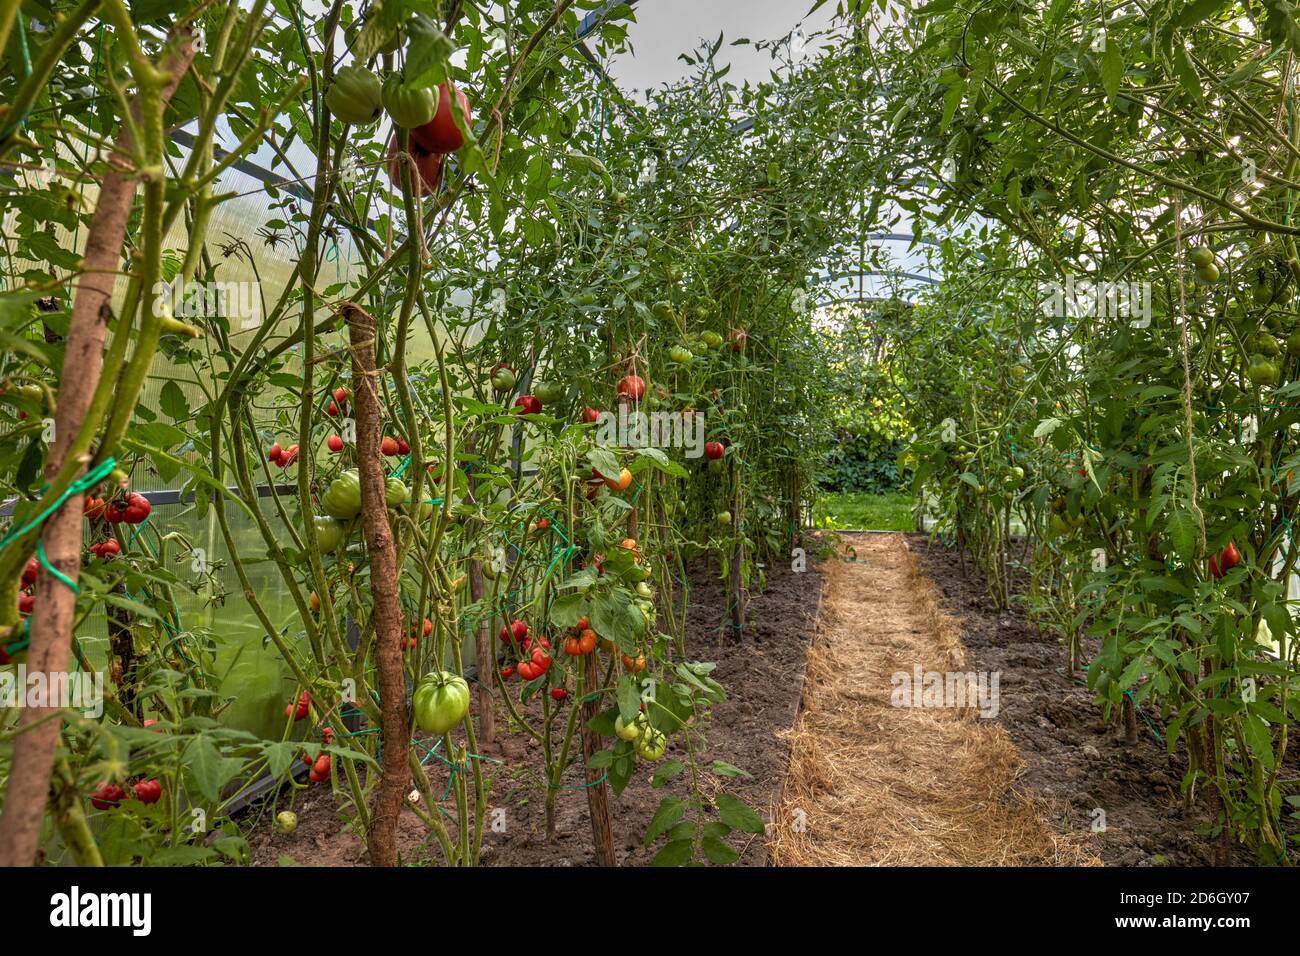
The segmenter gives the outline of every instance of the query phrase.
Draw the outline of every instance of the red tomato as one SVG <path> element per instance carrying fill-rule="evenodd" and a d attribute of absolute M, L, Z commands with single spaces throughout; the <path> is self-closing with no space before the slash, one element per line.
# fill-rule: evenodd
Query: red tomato
<path fill-rule="evenodd" d="M 626 396 L 634 401 L 638 401 L 643 397 L 646 385 L 644 380 L 640 376 L 634 375 L 628 375 L 619 381 L 617 388 L 617 393 L 622 396 Z"/>
<path fill-rule="evenodd" d="M 704 450 L 706 458 L 711 460 L 715 460 L 723 458 L 725 454 L 725 446 L 719 442 L 713 441 L 705 443 Z"/>
<path fill-rule="evenodd" d="M 413 143 L 432 153 L 447 153 L 456 151 L 464 145 L 464 136 L 456 124 L 451 111 L 451 95 L 445 82 L 439 85 L 439 103 L 434 117 L 429 123 L 411 130 L 410 138 Z M 468 130 L 472 121 L 467 96 L 457 88 L 454 92 L 464 119 L 464 125 Z"/>
<path fill-rule="evenodd" d="M 513 665 L 508 665 L 501 668 L 499 672 L 502 679 L 504 680 L 508 680 L 514 675 L 515 669 Z"/>
<path fill-rule="evenodd" d="M 277 442 L 268 448 L 267 455 L 268 461 L 275 463 L 281 457 L 282 451 L 281 445 Z"/>
<path fill-rule="evenodd" d="M 1225 572 L 1237 566 L 1241 560 L 1241 555 L 1234 542 L 1230 542 L 1223 551 L 1220 556 L 1220 564 Z"/>
<path fill-rule="evenodd" d="M 567 696 L 567 691 L 561 687 L 557 687 L 552 689 L 550 693 L 552 698 L 557 701 L 563 701 Z"/>
<path fill-rule="evenodd" d="M 541 672 L 533 665 L 531 661 L 523 661 L 518 665 L 517 670 L 522 680 L 529 681 L 535 679 Z"/>
<path fill-rule="evenodd" d="M 400 455 L 405 455 L 410 453 L 410 447 L 405 439 L 401 438 L 397 439 L 398 453 Z"/>
<path fill-rule="evenodd" d="M 499 632 L 500 639 L 504 642 L 509 642 L 512 637 L 516 641 L 522 641 L 527 637 L 528 631 L 528 625 L 524 622 L 520 620 L 514 620 L 509 626 L 503 625 Z"/>
<path fill-rule="evenodd" d="M 731 329 L 728 334 L 728 339 L 732 352 L 740 352 L 744 350 L 747 339 L 747 333 L 742 329 Z"/>
<path fill-rule="evenodd" d="M 333 394 L 334 400 L 341 405 L 348 397 L 348 392 L 346 388 L 342 387 L 337 387 Z"/>
<path fill-rule="evenodd" d="M 343 450 L 344 444 L 343 440 L 339 435 L 335 434 L 330 436 L 327 441 L 327 446 L 332 453 L 339 453 Z"/>
<path fill-rule="evenodd" d="M 24 588 L 29 587 L 35 583 L 40 571 L 40 565 L 37 558 L 31 557 L 27 562 L 22 573 L 21 580 L 21 586 Z"/>
<path fill-rule="evenodd" d="M 381 453 L 386 456 L 394 456 L 398 454 L 399 447 L 397 441 L 390 436 L 384 436 L 381 443 Z"/>
<path fill-rule="evenodd" d="M 93 788 L 91 796 L 91 804 L 95 809 L 104 810 L 117 806 L 126 798 L 126 794 L 122 787 L 112 783 L 100 782 Z"/>
<path fill-rule="evenodd" d="M 337 402 L 331 401 L 327 409 L 327 413 L 332 417 L 337 417 L 340 411 Z"/>
<path fill-rule="evenodd" d="M 122 521 L 129 524 L 141 524 L 149 515 L 151 511 L 151 505 L 148 499 L 137 493 L 132 492 L 127 497 L 126 507 L 122 512 Z M 293 449 L 296 455 L 296 445 Z"/>
<path fill-rule="evenodd" d="M 34 609 L 35 600 L 33 595 L 24 593 L 19 595 L 17 605 L 19 613 L 25 615 L 30 615 Z"/>
<path fill-rule="evenodd" d="M 440 176 L 442 164 L 442 156 L 422 148 L 412 136 L 408 151 L 413 161 L 415 177 L 413 193 L 416 197 L 435 194 Z M 387 169 L 390 179 L 396 189 L 401 190 L 404 172 L 398 160 L 398 151 L 396 137 L 389 145 Z"/>
<path fill-rule="evenodd" d="M 585 406 L 582 415 L 582 421 L 585 423 L 596 423 L 599 418 L 600 412 L 596 409 L 589 406 Z"/>
<path fill-rule="evenodd" d="M 542 404 L 536 396 L 530 394 L 519 396 L 513 404 L 521 409 L 521 414 L 539 414 L 542 410 Z"/>
<path fill-rule="evenodd" d="M 137 800 L 146 805 L 156 803 L 162 795 L 161 783 L 155 779 L 137 782 L 133 787 L 133 791 Z"/>
<path fill-rule="evenodd" d="M 322 753 L 317 758 L 308 776 L 311 781 L 316 782 L 321 782 L 329 779 L 331 767 L 331 760 L 329 755 Z"/>

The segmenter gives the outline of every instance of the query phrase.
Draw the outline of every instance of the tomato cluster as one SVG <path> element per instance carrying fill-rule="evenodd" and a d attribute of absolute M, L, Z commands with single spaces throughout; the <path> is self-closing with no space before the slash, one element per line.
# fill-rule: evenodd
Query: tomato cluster
<path fill-rule="evenodd" d="M 92 790 L 90 800 L 92 806 L 98 810 L 106 810 L 118 807 L 127 799 L 127 792 L 123 787 L 115 783 L 101 781 Z M 145 779 L 137 782 L 132 786 L 132 794 L 141 804 L 150 805 L 158 802 L 162 795 L 162 784 L 156 779 Z"/>
<path fill-rule="evenodd" d="M 287 704 L 285 708 L 285 714 L 286 718 L 292 718 L 295 722 L 303 720 L 308 716 L 311 701 L 309 691 L 303 690 L 298 698 L 296 703 Z"/>
<path fill-rule="evenodd" d="M 267 452 L 268 461 L 282 468 L 286 468 L 297 460 L 299 453 L 299 444 L 291 444 L 286 450 L 277 442 L 271 445 Z"/>

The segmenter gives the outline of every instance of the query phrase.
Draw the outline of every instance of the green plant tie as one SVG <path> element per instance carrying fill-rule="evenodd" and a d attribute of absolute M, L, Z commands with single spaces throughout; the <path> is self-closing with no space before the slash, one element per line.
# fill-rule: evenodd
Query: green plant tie
<path fill-rule="evenodd" d="M 70 497 L 80 494 L 100 483 L 116 466 L 115 458 L 110 457 L 85 475 L 73 481 L 65 491 L 46 509 L 20 527 L 11 529 L 0 541 L 0 548 L 4 548 L 34 528 L 40 525 Z M 59 578 L 67 580 L 46 563 L 46 567 Z M 42 550 L 41 561 L 45 560 Z"/>
<path fill-rule="evenodd" d="M 74 595 L 80 595 L 79 585 L 70 578 L 65 575 L 51 564 L 48 559 L 44 550 L 43 543 L 43 539 L 39 539 L 37 545 L 37 554 L 40 564 L 50 575 L 73 591 Z"/>
<path fill-rule="evenodd" d="M 559 790 L 581 790 L 590 788 L 598 785 L 602 783 L 607 779 L 608 771 L 601 774 L 599 778 L 589 783 L 585 783 L 580 785 L 571 785 L 561 786 Z"/>

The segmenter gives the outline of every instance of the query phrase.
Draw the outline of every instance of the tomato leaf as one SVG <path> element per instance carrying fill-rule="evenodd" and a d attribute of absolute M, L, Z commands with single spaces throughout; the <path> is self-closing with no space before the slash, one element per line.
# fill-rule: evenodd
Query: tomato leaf
<path fill-rule="evenodd" d="M 689 840 L 676 840 L 665 845 L 655 856 L 651 862 L 651 866 L 662 867 L 675 867 L 684 865 L 693 859 L 693 843 Z"/>
<path fill-rule="evenodd" d="M 643 841 L 644 847 L 649 848 L 657 838 L 681 821 L 685 814 L 685 801 L 677 797 L 665 797 L 660 802 L 651 820 L 647 826 Z"/>
<path fill-rule="evenodd" d="M 716 865 L 728 865 L 737 861 L 740 857 L 739 853 L 716 837 L 706 836 L 701 840 L 701 849 L 708 860 Z"/>
<path fill-rule="evenodd" d="M 766 830 L 766 824 L 758 814 L 746 803 L 730 793 L 722 792 L 717 795 L 714 802 L 718 809 L 721 821 L 736 829 L 757 834 L 763 834 Z"/>
<path fill-rule="evenodd" d="M 652 777 L 651 786 L 657 788 L 664 786 L 667 782 L 680 774 L 685 767 L 684 762 L 677 760 L 670 760 L 660 765 Z"/>

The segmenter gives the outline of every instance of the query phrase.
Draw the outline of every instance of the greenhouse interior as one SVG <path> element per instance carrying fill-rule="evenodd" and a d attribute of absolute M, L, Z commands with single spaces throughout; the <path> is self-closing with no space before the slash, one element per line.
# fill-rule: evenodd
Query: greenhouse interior
<path fill-rule="evenodd" d="M 1300 861 L 1300 758 L 1288 727 L 1300 710 L 1300 552 L 1290 519 L 1300 508 L 1300 20 L 1285 0 L 912 0 L 236 0 L 2 0 L 0 85 L 0 864 L 66 874 L 98 868 L 239 869 L 600 867 L 919 868 L 1127 872 L 1138 895 L 1175 870 L 1261 879 Z M 1206 925 L 1250 925 L 1243 894 L 1201 900 Z M 50 924 L 92 926 L 73 894 Z"/>

